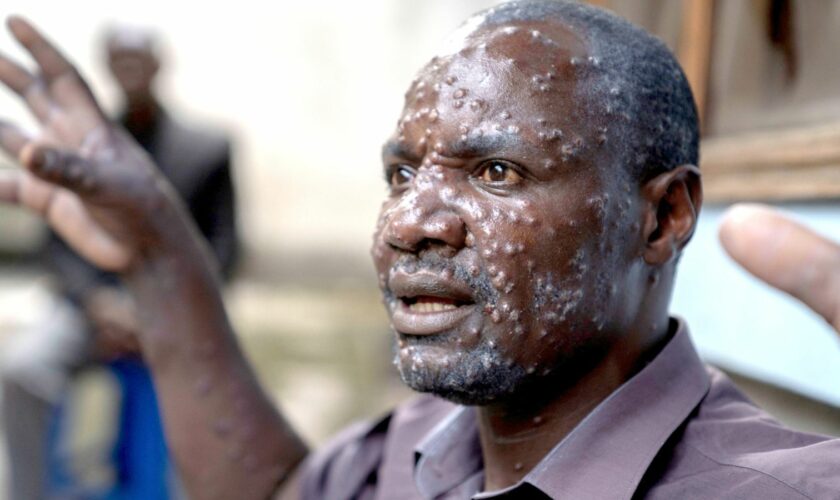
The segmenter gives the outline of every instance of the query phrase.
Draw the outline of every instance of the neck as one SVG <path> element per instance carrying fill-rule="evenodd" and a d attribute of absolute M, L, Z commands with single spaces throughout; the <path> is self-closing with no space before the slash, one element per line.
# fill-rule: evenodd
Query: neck
<path fill-rule="evenodd" d="M 483 407 L 478 408 L 479 430 L 483 456 L 485 476 L 485 491 L 494 491 L 515 484 L 571 432 L 584 417 L 629 377 L 618 363 L 606 360 L 571 386 L 566 388 L 549 401 L 536 405 L 530 400 L 524 405 L 519 401 Z M 542 387 L 528 393 L 539 392 Z"/>
<path fill-rule="evenodd" d="M 666 299 L 649 301 L 659 306 L 647 308 L 618 335 L 608 348 L 590 357 L 588 361 L 577 359 L 580 368 L 542 381 L 524 390 L 522 394 L 500 404 L 478 407 L 479 429 L 485 472 L 485 491 L 499 490 L 517 483 L 532 469 L 586 417 L 594 408 L 634 375 L 659 352 L 669 338 L 669 324 Z M 670 280 L 651 280 L 648 297 L 670 297 Z"/>
<path fill-rule="evenodd" d="M 151 126 L 157 118 L 159 111 L 159 106 L 153 95 L 145 95 L 143 96 L 136 96 L 126 101 L 125 111 L 123 121 L 126 128 L 132 132 L 141 132 Z"/>

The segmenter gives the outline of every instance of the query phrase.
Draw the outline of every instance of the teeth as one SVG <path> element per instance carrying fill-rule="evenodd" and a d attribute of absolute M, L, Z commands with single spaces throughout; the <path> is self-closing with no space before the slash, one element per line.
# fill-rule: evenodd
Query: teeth
<path fill-rule="evenodd" d="M 408 306 L 410 311 L 419 313 L 440 312 L 454 309 L 457 307 L 453 304 L 437 302 L 417 302 Z"/>

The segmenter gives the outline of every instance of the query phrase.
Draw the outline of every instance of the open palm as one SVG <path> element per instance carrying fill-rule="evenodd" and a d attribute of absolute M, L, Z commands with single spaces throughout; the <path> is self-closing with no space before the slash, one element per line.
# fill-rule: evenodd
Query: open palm
<path fill-rule="evenodd" d="M 22 205 L 42 215 L 52 228 L 80 254 L 101 268 L 114 271 L 124 270 L 130 266 L 135 256 L 156 243 L 162 232 L 156 225 L 155 214 L 177 205 L 169 187 L 141 148 L 120 128 L 107 119 L 84 80 L 66 58 L 29 23 L 21 18 L 12 16 L 7 23 L 13 35 L 31 55 L 37 65 L 38 73 L 33 74 L 0 53 L 0 80 L 21 98 L 40 124 L 40 133 L 34 137 L 28 136 L 12 123 L 0 121 L 0 146 L 26 168 L 21 171 L 6 171 L 0 179 L 0 200 Z"/>

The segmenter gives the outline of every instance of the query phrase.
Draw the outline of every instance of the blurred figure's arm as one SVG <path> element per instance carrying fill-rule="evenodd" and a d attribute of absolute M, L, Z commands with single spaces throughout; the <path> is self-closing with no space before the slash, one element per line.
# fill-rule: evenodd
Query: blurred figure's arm
<path fill-rule="evenodd" d="M 234 271 L 239 253 L 239 244 L 236 221 L 236 200 L 234 186 L 232 180 L 230 146 L 226 145 L 217 162 L 210 171 L 210 175 L 203 182 L 192 203 L 191 210 L 195 216 L 198 227 L 207 240 L 219 263 L 221 274 L 225 280 L 229 279 Z"/>

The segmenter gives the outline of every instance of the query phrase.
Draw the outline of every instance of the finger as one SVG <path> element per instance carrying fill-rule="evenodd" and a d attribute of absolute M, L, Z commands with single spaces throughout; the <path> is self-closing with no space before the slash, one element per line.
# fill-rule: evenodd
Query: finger
<path fill-rule="evenodd" d="M 8 26 L 13 35 L 20 43 L 34 58 L 47 82 L 51 82 L 60 76 L 74 73 L 75 69 L 63 55 L 40 33 L 26 20 L 18 16 L 10 16 L 8 20 Z"/>
<path fill-rule="evenodd" d="M 21 172 L 22 176 L 18 193 L 18 204 L 30 210 L 43 217 L 45 217 L 52 202 L 59 188 L 34 176 L 27 172 Z"/>
<path fill-rule="evenodd" d="M 0 80 L 9 88 L 18 95 L 23 98 L 29 108 L 38 120 L 43 123 L 47 121 L 52 107 L 51 101 L 43 83 L 32 75 L 27 70 L 11 60 L 4 55 L 0 54 Z"/>
<path fill-rule="evenodd" d="M 35 60 L 40 69 L 40 73 L 45 82 L 50 95 L 56 103 L 66 106 L 80 106 L 94 111 L 97 116 L 101 114 L 89 88 L 80 76 L 73 65 L 62 55 L 60 51 L 26 20 L 18 16 L 11 16 L 8 20 L 9 29 L 15 37 L 32 56 Z"/>
<path fill-rule="evenodd" d="M 0 54 L 0 80 L 16 94 L 23 96 L 28 88 L 35 82 L 35 77 L 27 70 L 3 54 Z"/>
<path fill-rule="evenodd" d="M 2 169 L 0 172 L 0 203 L 15 204 L 19 204 L 19 196 L 21 183 L 22 173 L 21 171 L 13 169 Z"/>
<path fill-rule="evenodd" d="M 719 235 L 724 248 L 744 268 L 763 281 L 797 298 L 828 321 L 840 333 L 840 246 L 768 207 L 759 205 L 737 205 L 728 211 L 721 226 Z"/>
<path fill-rule="evenodd" d="M 37 177 L 52 184 L 63 187 L 84 196 L 89 196 L 96 191 L 98 184 L 95 177 L 96 169 L 94 164 L 72 153 L 41 144 L 29 143 L 24 146 L 19 155 L 20 163 Z"/>
<path fill-rule="evenodd" d="M 67 191 L 58 191 L 46 213 L 46 219 L 49 224 L 59 236 L 82 256 L 101 269 L 117 272 L 125 270 L 133 260 L 131 252 L 103 230 L 99 224 L 93 219 L 78 197 Z"/>
<path fill-rule="evenodd" d="M 118 272 L 126 269 L 132 260 L 132 253 L 110 235 L 93 219 L 81 200 L 76 194 L 26 172 L 13 170 L 9 172 L 19 174 L 16 181 L 12 178 L 6 178 L 5 171 L 0 177 L 0 201 L 14 202 L 41 215 L 57 234 L 83 257 L 95 265 L 105 270 Z M 38 155 L 32 152 L 38 146 L 33 145 L 24 149 L 23 155 Z"/>
<path fill-rule="evenodd" d="M 15 159 L 18 159 L 24 146 L 31 141 L 30 137 L 17 127 L 7 122 L 0 120 L 0 148 Z"/>

